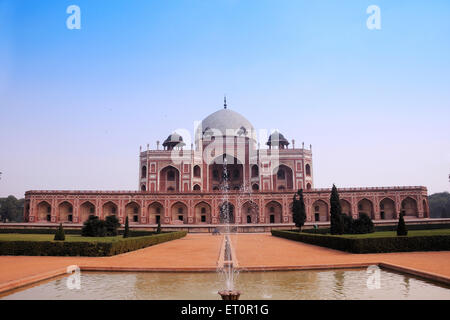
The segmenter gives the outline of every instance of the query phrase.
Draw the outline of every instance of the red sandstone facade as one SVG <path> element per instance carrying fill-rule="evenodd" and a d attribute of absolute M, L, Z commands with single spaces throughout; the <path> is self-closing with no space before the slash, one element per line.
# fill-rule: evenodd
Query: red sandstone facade
<path fill-rule="evenodd" d="M 156 150 L 141 151 L 139 157 L 139 191 L 28 191 L 25 195 L 25 221 L 32 222 L 72 223 L 79 224 L 88 219 L 89 215 L 96 215 L 102 218 L 115 214 L 123 224 L 127 215 L 131 224 L 154 225 L 159 221 L 167 225 L 213 225 L 223 223 L 221 210 L 226 202 L 231 213 L 231 223 L 240 225 L 277 224 L 292 223 L 291 205 L 294 191 L 304 188 L 308 222 L 324 222 L 329 220 L 329 205 L 330 189 L 315 189 L 313 179 L 312 148 L 296 148 L 292 140 L 292 145 L 278 132 L 272 133 L 267 142 L 268 148 L 261 148 L 256 142 L 255 131 L 248 120 L 226 107 L 203 119 L 195 134 L 195 149 L 193 143 L 190 150 L 185 150 L 183 139 L 179 134 L 171 134 L 164 142 L 162 151 L 158 141 Z M 396 219 L 401 211 L 410 219 L 428 218 L 427 188 L 423 187 L 382 187 L 378 188 L 339 188 L 343 212 L 357 218 L 360 213 L 366 213 L 375 220 L 385 220 Z"/>

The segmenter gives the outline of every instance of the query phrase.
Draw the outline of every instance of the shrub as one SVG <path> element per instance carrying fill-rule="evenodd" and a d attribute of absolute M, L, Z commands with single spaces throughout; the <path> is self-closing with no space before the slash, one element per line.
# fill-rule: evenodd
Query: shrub
<path fill-rule="evenodd" d="M 105 220 L 106 234 L 108 236 L 117 236 L 118 234 L 118 228 L 120 227 L 120 223 L 116 216 L 112 215 L 113 216 L 107 216 Z"/>
<path fill-rule="evenodd" d="M 359 218 L 353 221 L 353 233 L 356 234 L 360 234 L 371 233 L 375 232 L 374 225 L 371 219 L 367 214 L 363 213 L 359 214 Z"/>
<path fill-rule="evenodd" d="M 352 234 L 354 233 L 353 226 L 354 222 L 353 218 L 349 215 L 346 214 L 342 214 L 341 219 L 342 221 L 344 234 Z"/>
<path fill-rule="evenodd" d="M 65 235 L 63 227 L 61 222 L 59 226 L 59 227 L 56 232 L 54 238 L 55 241 L 65 241 Z"/>
<path fill-rule="evenodd" d="M 128 238 L 129 236 L 129 219 L 127 215 L 125 223 L 125 227 L 123 235 L 123 238 Z"/>
<path fill-rule="evenodd" d="M 89 216 L 88 220 L 84 222 L 84 225 L 81 232 L 81 235 L 87 237 L 105 237 L 107 233 L 106 225 L 105 221 L 99 219 L 98 216 L 90 215 L 92 216 Z"/>
<path fill-rule="evenodd" d="M 404 214 L 400 213 L 399 218 L 399 220 L 397 228 L 397 236 L 407 236 L 408 232 L 404 219 Z"/>

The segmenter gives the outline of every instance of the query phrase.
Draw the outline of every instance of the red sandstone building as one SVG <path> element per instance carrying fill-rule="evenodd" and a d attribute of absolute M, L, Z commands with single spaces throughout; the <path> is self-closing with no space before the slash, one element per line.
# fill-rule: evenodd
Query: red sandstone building
<path fill-rule="evenodd" d="M 314 189 L 312 148 L 297 148 L 278 132 L 271 133 L 266 144 L 269 148 L 261 148 L 256 139 L 256 132 L 250 122 L 238 113 L 225 108 L 210 115 L 202 121 L 195 133 L 195 143 L 187 150 L 181 136 L 174 132 L 163 142 L 161 150 L 158 141 L 156 150 L 141 150 L 139 156 L 139 174 L 138 191 L 26 191 L 25 220 L 31 223 L 68 223 L 79 224 L 88 219 L 90 214 L 104 218 L 109 215 L 116 215 L 123 224 L 127 215 L 131 224 L 151 227 L 161 221 L 162 225 L 199 228 L 223 223 L 222 207 L 229 208 L 231 223 L 244 227 L 272 226 L 292 223 L 291 205 L 294 192 L 298 189 L 304 189 L 308 223 L 329 222 L 329 199 L 331 189 Z M 366 213 L 375 221 L 396 219 L 401 211 L 405 214 L 407 219 L 428 218 L 427 188 L 423 187 L 339 188 L 343 212 L 357 218 L 360 213 Z M 227 175 L 223 175 L 226 167 Z"/>

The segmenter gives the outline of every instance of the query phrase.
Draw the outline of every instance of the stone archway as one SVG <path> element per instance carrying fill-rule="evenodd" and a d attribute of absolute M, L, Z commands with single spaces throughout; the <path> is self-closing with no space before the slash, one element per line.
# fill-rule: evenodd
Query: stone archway
<path fill-rule="evenodd" d="M 291 168 L 286 165 L 282 164 L 281 164 L 274 170 L 274 174 L 272 175 L 273 185 L 273 191 L 292 190 L 293 188 L 293 172 Z"/>
<path fill-rule="evenodd" d="M 95 215 L 95 205 L 93 204 L 89 201 L 85 201 L 80 207 L 79 216 L 79 222 L 82 223 L 88 220 L 90 215 Z"/>
<path fill-rule="evenodd" d="M 275 201 L 271 201 L 265 205 L 265 223 L 282 223 L 282 206 L 279 202 Z"/>
<path fill-rule="evenodd" d="M 128 217 L 129 223 L 130 224 L 138 224 L 140 221 L 141 212 L 141 208 L 137 202 L 132 201 L 125 206 L 125 216 Z"/>
<path fill-rule="evenodd" d="M 179 192 L 180 190 L 180 173 L 178 169 L 173 166 L 170 165 L 165 167 L 160 171 L 159 176 L 159 185 L 160 189 L 158 189 L 162 192 Z"/>
<path fill-rule="evenodd" d="M 51 205 L 46 201 L 42 201 L 37 205 L 38 217 L 38 221 L 43 222 L 50 222 L 51 220 Z"/>
<path fill-rule="evenodd" d="M 229 202 L 225 202 L 220 205 L 219 210 L 219 220 L 221 224 L 225 224 L 229 223 L 230 224 L 234 224 L 235 222 L 235 210 L 234 205 Z"/>
<path fill-rule="evenodd" d="M 244 224 L 255 224 L 259 223 L 259 207 L 255 202 L 250 200 L 251 201 L 247 201 L 242 205 L 241 214 L 241 223 Z"/>
<path fill-rule="evenodd" d="M 152 202 L 148 207 L 148 223 L 151 224 L 158 224 L 159 220 L 162 224 L 163 220 L 164 214 L 164 209 L 162 204 L 158 202 Z"/>
<path fill-rule="evenodd" d="M 371 219 L 374 219 L 374 209 L 372 201 L 369 200 L 365 198 L 358 202 L 358 213 L 359 215 L 365 213 L 363 214 L 367 214 Z"/>
<path fill-rule="evenodd" d="M 203 201 L 197 203 L 194 208 L 194 223 L 197 224 L 210 224 L 211 222 L 211 206 L 207 203 Z"/>
<path fill-rule="evenodd" d="M 72 204 L 67 201 L 63 201 L 63 202 L 59 204 L 58 209 L 58 221 L 63 223 L 68 222 L 73 222 L 73 208 Z"/>
<path fill-rule="evenodd" d="M 172 224 L 188 224 L 188 209 L 187 205 L 182 202 L 177 202 L 173 204 L 171 208 L 171 212 Z"/>
<path fill-rule="evenodd" d="M 380 219 L 384 220 L 384 219 L 388 220 L 392 219 L 396 219 L 396 214 L 395 203 L 392 199 L 388 198 L 385 198 L 380 201 L 379 207 L 380 205 Z"/>
<path fill-rule="evenodd" d="M 342 209 L 342 213 L 347 215 L 351 217 L 352 215 L 351 205 L 350 202 L 344 199 L 340 199 L 341 209 Z"/>
<path fill-rule="evenodd" d="M 401 205 L 401 209 L 403 214 L 405 214 L 405 217 L 418 217 L 418 212 L 417 201 L 410 197 L 406 197 L 402 202 Z"/>
<path fill-rule="evenodd" d="M 329 221 L 329 212 L 328 205 L 325 201 L 321 200 L 316 200 L 312 205 L 313 221 L 320 222 L 324 222 Z"/>
<path fill-rule="evenodd" d="M 110 201 L 107 202 L 102 205 L 102 215 L 103 219 L 107 219 L 105 218 L 109 216 L 114 216 L 118 217 L 118 207 L 114 202 Z"/>

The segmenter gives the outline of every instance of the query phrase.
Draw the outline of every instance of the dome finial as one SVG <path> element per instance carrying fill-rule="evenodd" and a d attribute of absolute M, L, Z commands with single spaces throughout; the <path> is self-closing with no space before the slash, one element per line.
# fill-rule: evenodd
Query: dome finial
<path fill-rule="evenodd" d="M 227 109 L 227 104 L 226 95 L 224 95 L 224 109 Z"/>

